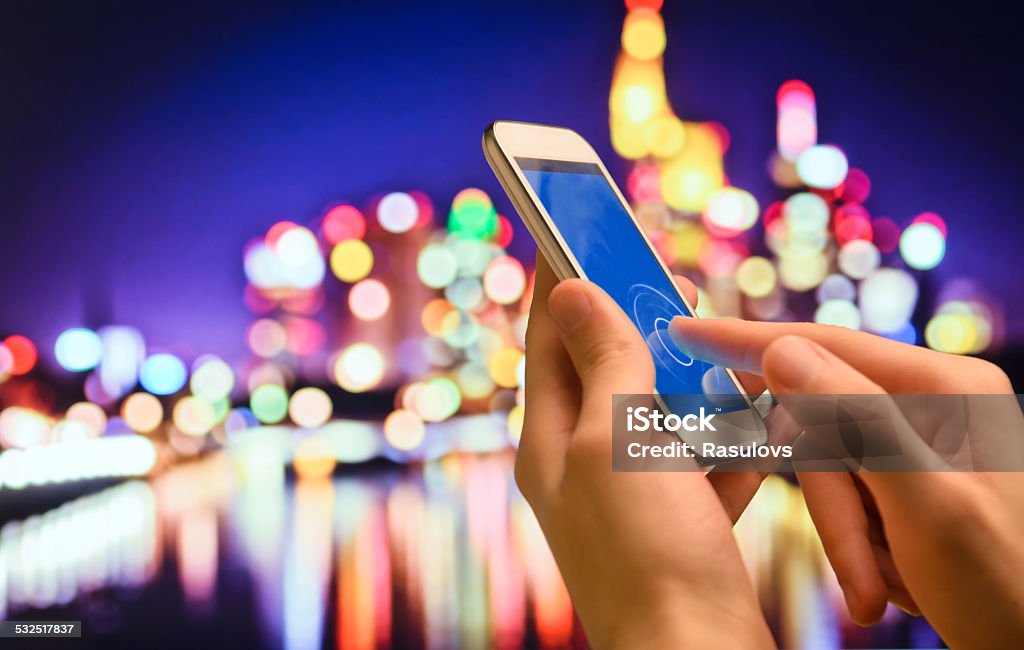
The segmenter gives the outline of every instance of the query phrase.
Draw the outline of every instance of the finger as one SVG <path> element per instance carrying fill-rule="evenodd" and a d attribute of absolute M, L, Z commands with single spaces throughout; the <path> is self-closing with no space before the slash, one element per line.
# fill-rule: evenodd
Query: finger
<path fill-rule="evenodd" d="M 847 328 L 810 323 L 778 323 L 758 322 L 727 318 L 705 319 L 677 318 L 670 325 L 669 330 L 674 342 L 686 354 L 717 365 L 762 374 L 761 361 L 765 351 L 772 342 L 786 335 L 798 335 L 816 342 L 863 373 L 868 374 L 890 392 L 928 392 L 933 385 L 938 393 L 939 379 L 949 371 L 935 367 L 935 354 L 927 350 Z M 906 367 L 914 367 L 919 370 L 913 374 L 905 372 Z"/>
<path fill-rule="evenodd" d="M 679 289 L 684 295 L 691 308 L 696 309 L 699 297 L 697 287 L 692 281 L 685 277 L 677 274 L 673 276 L 676 284 Z"/>
<path fill-rule="evenodd" d="M 607 422 L 611 411 L 613 394 L 649 394 L 654 392 L 654 366 L 648 347 L 633 323 L 611 298 L 596 285 L 582 280 L 573 279 L 562 282 L 551 291 L 548 301 L 548 309 L 561 331 L 562 340 L 580 379 L 583 392 L 578 429 L 587 431 L 607 429 Z M 587 426 L 586 421 L 596 418 L 593 427 Z"/>
<path fill-rule="evenodd" d="M 858 492 L 849 473 L 806 472 L 797 474 L 809 512 L 821 539 L 824 549 L 841 587 L 852 619 L 859 625 L 870 625 L 878 621 L 884 612 L 889 591 L 878 565 L 869 536 L 869 523 Z"/>
<path fill-rule="evenodd" d="M 581 395 L 580 384 L 564 346 L 557 326 L 551 318 L 547 304 L 550 292 L 559 281 L 544 258 L 538 251 L 534 292 L 526 335 L 525 396 L 524 424 L 519 446 L 518 476 L 528 481 L 536 477 L 545 482 L 558 480 L 559 472 L 557 461 L 563 457 L 569 434 L 576 425 Z"/>

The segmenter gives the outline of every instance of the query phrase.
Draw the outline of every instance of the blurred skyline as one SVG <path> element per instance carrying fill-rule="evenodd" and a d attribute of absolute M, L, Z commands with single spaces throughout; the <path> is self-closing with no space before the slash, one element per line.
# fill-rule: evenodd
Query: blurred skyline
<path fill-rule="evenodd" d="M 232 359 L 245 354 L 242 246 L 281 218 L 310 223 L 337 200 L 363 204 L 375 195 L 393 190 L 423 190 L 444 214 L 457 190 L 474 185 L 492 194 L 502 215 L 515 216 L 480 152 L 480 134 L 493 119 L 519 119 L 571 126 L 592 141 L 621 184 L 625 166 L 611 150 L 607 128 L 609 87 L 625 9 L 611 2 L 293 3 L 286 7 L 194 4 L 14 3 L 0 9 L 1 79 L 6 90 L 0 113 L 6 155 L 1 160 L 0 334 L 23 333 L 40 342 L 44 361 L 52 364 L 51 342 L 66 327 L 114 322 L 135 325 L 155 344 L 186 345 L 185 354 L 213 351 Z M 998 6 L 973 4 L 945 13 L 872 2 L 846 5 L 798 2 L 785 5 L 669 1 L 666 5 L 668 94 L 680 115 L 725 123 L 732 136 L 725 172 L 765 204 L 777 196 L 764 165 L 774 145 L 775 89 L 788 78 L 803 78 L 817 92 L 820 141 L 838 144 L 874 181 L 868 209 L 904 222 L 923 210 L 939 212 L 950 226 L 949 249 L 937 277 L 969 276 L 1005 304 L 1013 341 L 1024 335 L 1024 320 L 1015 305 L 1018 251 L 1024 243 L 1017 215 L 1024 198 L 1017 182 L 1023 164 L 1018 61 L 1010 26 Z M 514 251 L 525 256 L 533 245 L 515 217 Z"/>

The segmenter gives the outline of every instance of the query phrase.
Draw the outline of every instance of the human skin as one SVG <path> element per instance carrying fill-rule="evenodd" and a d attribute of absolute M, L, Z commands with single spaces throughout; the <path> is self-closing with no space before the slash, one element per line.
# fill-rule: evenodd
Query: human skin
<path fill-rule="evenodd" d="M 860 473 L 803 473 L 798 475 L 807 505 L 841 585 L 852 617 L 863 626 L 877 622 L 889 600 L 909 612 L 923 614 L 952 648 L 1024 648 L 1024 474 L 1011 472 Z M 766 323 L 729 319 L 677 318 L 669 325 L 673 340 L 684 354 L 743 372 L 746 391 L 757 395 L 767 386 L 776 396 L 819 394 L 903 394 L 916 393 L 977 395 L 1012 394 L 1014 390 L 1003 371 L 983 360 L 946 354 L 839 327 L 801 323 Z M 1020 435 L 1024 433 L 1007 431 L 997 435 Z"/>
<path fill-rule="evenodd" d="M 775 647 L 744 566 L 731 527 L 761 480 L 759 474 L 724 476 L 714 483 L 701 472 L 637 473 L 611 472 L 612 394 L 654 392 L 654 363 L 640 334 L 619 307 L 598 286 L 577 279 L 560 283 L 540 256 L 526 340 L 525 419 L 515 471 L 517 483 L 539 520 L 593 648 Z"/>

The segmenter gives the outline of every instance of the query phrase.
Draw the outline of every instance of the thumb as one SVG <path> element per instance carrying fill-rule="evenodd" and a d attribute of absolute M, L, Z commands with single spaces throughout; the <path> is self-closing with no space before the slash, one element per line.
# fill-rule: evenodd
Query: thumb
<path fill-rule="evenodd" d="M 580 419 L 594 416 L 607 419 L 610 412 L 613 394 L 653 393 L 655 376 L 652 357 L 641 335 L 633 323 L 612 299 L 595 284 L 577 279 L 560 282 L 550 293 L 548 305 L 551 316 L 561 331 L 562 340 L 580 379 L 583 390 Z"/>

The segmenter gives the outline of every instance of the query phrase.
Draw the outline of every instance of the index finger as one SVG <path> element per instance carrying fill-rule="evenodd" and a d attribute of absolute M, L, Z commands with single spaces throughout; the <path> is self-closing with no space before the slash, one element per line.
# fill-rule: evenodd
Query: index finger
<path fill-rule="evenodd" d="M 696 319 L 676 317 L 668 328 L 674 342 L 686 354 L 714 364 L 760 374 L 762 370 L 762 356 L 769 345 L 777 339 L 787 335 L 797 335 L 818 343 L 890 392 L 921 392 L 941 384 L 928 373 L 934 362 L 934 352 L 864 332 L 837 326 L 809 323 L 781 323 L 748 321 L 732 318 Z M 919 369 L 913 373 L 906 373 L 908 366 Z"/>

